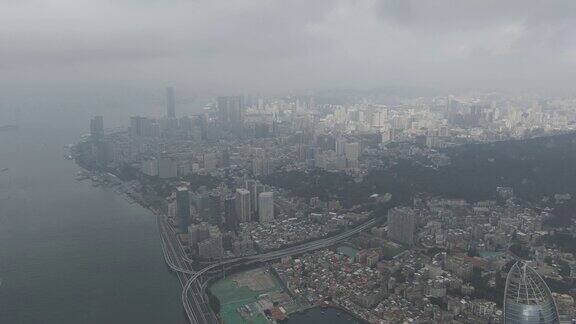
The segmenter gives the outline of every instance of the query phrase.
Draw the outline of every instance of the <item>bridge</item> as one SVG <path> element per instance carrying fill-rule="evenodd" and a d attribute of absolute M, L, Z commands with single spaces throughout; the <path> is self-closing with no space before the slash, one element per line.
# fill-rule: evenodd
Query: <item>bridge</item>
<path fill-rule="evenodd" d="M 288 256 L 296 255 L 328 247 L 347 239 L 377 224 L 381 219 L 374 218 L 354 228 L 339 234 L 329 237 L 270 252 L 250 256 L 225 259 L 215 262 L 197 271 L 193 270 L 189 264 L 192 260 L 188 259 L 182 245 L 176 237 L 174 229 L 169 225 L 158 215 L 157 220 L 160 231 L 162 246 L 166 262 L 171 269 L 176 272 L 183 288 L 181 297 L 184 308 L 189 319 L 192 324 L 209 324 L 218 323 L 218 319 L 209 306 L 205 291 L 207 284 L 204 276 L 222 267 L 235 267 L 269 261 Z"/>

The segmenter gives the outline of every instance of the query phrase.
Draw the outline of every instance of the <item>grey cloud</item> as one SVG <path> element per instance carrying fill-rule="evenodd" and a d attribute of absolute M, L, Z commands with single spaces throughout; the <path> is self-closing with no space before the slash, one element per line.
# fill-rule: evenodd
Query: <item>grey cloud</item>
<path fill-rule="evenodd" d="M 93 35 L 89 38 L 77 36 L 65 35 L 60 36 L 44 33 L 20 34 L 16 40 L 8 35 L 0 35 L 0 66 L 5 66 L 13 68 L 19 68 L 32 65 L 51 65 L 55 67 L 72 64 L 80 64 L 90 62 L 96 62 L 135 61 L 168 56 L 169 52 L 161 47 L 149 47 L 148 44 L 158 42 L 158 38 L 154 36 L 145 36 L 136 34 L 112 35 Z"/>
<path fill-rule="evenodd" d="M 568 19 L 574 19 L 574 12 L 576 8 L 576 3 L 572 1 L 558 0 L 543 1 L 539 0 L 509 0 L 505 1 L 493 0 L 474 1 L 440 0 L 429 1 L 423 0 L 382 0 L 376 2 L 375 8 L 377 13 L 383 20 L 387 20 L 403 26 L 412 27 L 433 32 L 440 30 L 444 31 L 452 29 L 472 29 L 486 27 L 492 25 L 533 22 L 537 21 L 551 23 L 555 23 L 559 20 Z"/>
<path fill-rule="evenodd" d="M 57 0 L 49 2 L 36 0 L 0 4 L 0 18 L 4 23 L 0 30 L 0 84 L 15 82 L 49 82 L 55 77 L 64 82 L 87 82 L 129 85 L 154 88 L 169 82 L 200 91 L 271 91 L 338 86 L 369 87 L 396 84 L 452 88 L 464 85 L 475 87 L 547 87 L 574 84 L 576 77 L 571 73 L 576 65 L 576 3 L 572 1 L 496 0 L 459 1 L 453 0 L 418 1 L 414 0 L 332 0 L 310 1 L 239 0 L 235 1 L 182 0 L 160 1 L 109 0 L 104 2 L 85 0 Z"/>

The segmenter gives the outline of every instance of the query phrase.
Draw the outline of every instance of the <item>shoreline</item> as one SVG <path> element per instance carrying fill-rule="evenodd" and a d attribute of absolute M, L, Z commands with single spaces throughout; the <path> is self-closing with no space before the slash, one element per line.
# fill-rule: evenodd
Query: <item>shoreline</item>
<path fill-rule="evenodd" d="M 161 217 L 163 216 L 162 212 L 155 209 L 149 204 L 145 204 L 131 195 L 123 185 L 127 182 L 120 179 L 117 174 L 107 171 L 109 173 L 113 174 L 118 180 L 121 185 L 117 186 L 106 184 L 100 184 L 101 187 L 109 189 L 118 194 L 123 198 L 131 205 L 135 204 L 142 208 L 147 210 L 152 213 L 155 217 Z M 314 309 L 325 309 L 330 308 L 344 312 L 358 321 L 363 324 L 367 324 L 369 322 L 357 314 L 348 309 L 343 306 L 332 303 L 325 305 L 320 304 L 312 305 L 303 305 L 296 310 L 286 314 L 288 322 L 290 319 L 290 315 L 299 314 L 303 314 Z M 296 301 L 297 297 L 292 293 L 281 279 L 273 268 L 271 268 L 273 275 L 280 283 L 284 292 Z M 103 171 L 96 171 L 88 169 L 76 161 L 76 164 L 83 170 L 93 176 L 98 176 Z M 167 256 L 163 248 L 163 258 L 169 267 L 169 265 L 166 259 Z M 160 244 L 162 247 L 162 239 L 160 236 Z M 162 229 L 158 226 L 157 226 L 159 231 Z M 94 179 L 90 179 L 94 184 Z M 264 266 L 260 266 L 257 268 L 261 268 Z"/>

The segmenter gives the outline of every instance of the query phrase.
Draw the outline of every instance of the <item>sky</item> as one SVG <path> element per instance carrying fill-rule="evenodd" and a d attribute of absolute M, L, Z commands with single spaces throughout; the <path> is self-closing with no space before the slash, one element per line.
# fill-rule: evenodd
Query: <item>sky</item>
<path fill-rule="evenodd" d="M 237 0 L 229 1 L 205 0 L 0 0 L 0 87 L 7 89 L 15 87 L 40 89 L 86 87 L 128 87 L 142 89 L 160 89 L 168 85 L 197 92 L 225 93 L 268 92 L 333 88 L 366 88 L 392 86 L 420 86 L 445 89 L 466 87 L 484 89 L 574 89 L 576 82 L 576 1 L 492 0 L 356 0 Z"/>

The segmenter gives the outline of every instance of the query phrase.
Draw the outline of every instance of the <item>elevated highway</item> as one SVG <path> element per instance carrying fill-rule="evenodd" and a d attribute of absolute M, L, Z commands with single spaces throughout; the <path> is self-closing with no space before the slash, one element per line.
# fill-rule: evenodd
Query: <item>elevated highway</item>
<path fill-rule="evenodd" d="M 197 315 L 198 313 L 206 315 L 206 310 L 213 314 L 208 305 L 205 292 L 205 285 L 203 279 L 203 275 L 209 275 L 211 271 L 216 270 L 221 267 L 234 267 L 269 261 L 287 256 L 300 254 L 331 246 L 349 238 L 377 224 L 380 219 L 374 218 L 348 231 L 338 234 L 334 236 L 275 251 L 260 254 L 251 256 L 227 259 L 213 263 L 190 275 L 183 287 L 182 296 L 183 304 L 192 323 L 205 323 L 209 324 L 217 322 L 205 321 L 200 321 L 208 318 Z M 214 318 L 209 318 L 209 320 L 214 320 Z"/>

